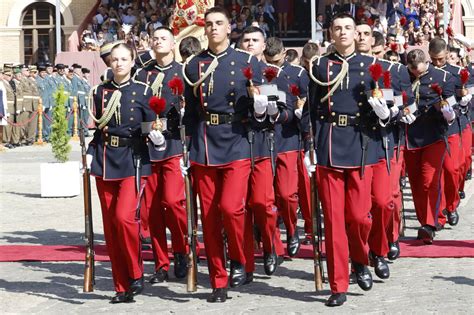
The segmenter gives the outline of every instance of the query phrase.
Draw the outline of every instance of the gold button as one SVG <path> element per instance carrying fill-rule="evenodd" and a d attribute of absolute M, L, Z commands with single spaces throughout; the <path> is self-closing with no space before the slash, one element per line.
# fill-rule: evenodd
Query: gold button
<path fill-rule="evenodd" d="M 210 125 L 210 122 L 208 121 L 205 122 L 207 123 L 205 124 Z"/>
<path fill-rule="evenodd" d="M 110 135 L 107 133 L 105 133 L 105 136 L 108 137 Z"/>
<path fill-rule="evenodd" d="M 130 121 L 133 121 L 135 119 L 132 117 L 130 117 Z"/>
<path fill-rule="evenodd" d="M 332 125 L 335 126 L 336 126 L 336 122 L 333 122 Z"/>
<path fill-rule="evenodd" d="M 136 95 L 136 92 L 134 91 L 133 90 L 132 95 Z"/>
<path fill-rule="evenodd" d="M 231 80 L 230 85 L 234 85 L 234 81 L 232 81 Z"/>
<path fill-rule="evenodd" d="M 235 62 L 233 61 L 232 60 L 230 64 L 232 65 L 235 65 Z"/>
<path fill-rule="evenodd" d="M 364 65 L 363 61 L 362 63 L 361 61 L 360 66 L 363 67 Z"/>
<path fill-rule="evenodd" d="M 205 86 L 206 85 L 204 81 L 202 84 L 202 86 Z"/>
<path fill-rule="evenodd" d="M 233 102 L 229 102 L 229 105 L 232 106 L 235 104 Z"/>
<path fill-rule="evenodd" d="M 332 112 L 331 115 L 334 116 L 335 116 L 335 112 Z"/>
<path fill-rule="evenodd" d="M 334 64 L 331 62 L 329 62 L 329 66 L 332 66 Z"/>
<path fill-rule="evenodd" d="M 132 98 L 131 103 L 134 103 L 136 101 L 134 100 Z"/>
<path fill-rule="evenodd" d="M 106 147 L 108 144 L 107 140 L 105 143 Z"/>
<path fill-rule="evenodd" d="M 206 93 L 202 93 L 202 96 L 205 97 L 206 95 Z"/>
<path fill-rule="evenodd" d="M 206 107 L 207 107 L 208 103 L 206 102 L 202 105 Z"/>
<path fill-rule="evenodd" d="M 324 116 L 320 116 L 320 119 L 324 119 Z"/>
<path fill-rule="evenodd" d="M 104 91 L 104 95 L 107 95 L 108 93 L 108 91 Z"/>
<path fill-rule="evenodd" d="M 232 76 L 233 75 L 236 73 L 233 71 L 230 72 Z"/>
<path fill-rule="evenodd" d="M 330 106 L 333 106 L 334 104 L 334 102 L 330 102 Z"/>
<path fill-rule="evenodd" d="M 134 110 L 134 108 L 132 108 L 129 110 L 133 112 Z"/>
<path fill-rule="evenodd" d="M 150 81 L 147 81 L 148 86 L 150 83 Z"/>
<path fill-rule="evenodd" d="M 174 76 L 178 76 L 178 74 L 176 73 L 174 73 Z"/>
<path fill-rule="evenodd" d="M 364 85 L 365 83 L 365 81 L 361 81 L 361 85 Z"/>
<path fill-rule="evenodd" d="M 359 101 L 358 106 L 362 106 L 363 104 L 364 103 L 360 102 Z"/>
<path fill-rule="evenodd" d="M 359 117 L 360 115 L 360 113 L 356 113 L 356 116 Z"/>
<path fill-rule="evenodd" d="M 360 75 L 363 76 L 364 76 L 365 73 L 364 72 L 360 72 Z"/>
<path fill-rule="evenodd" d="M 104 98 L 104 102 L 107 102 L 109 100 L 105 99 Z"/>
<path fill-rule="evenodd" d="M 236 93 L 232 92 L 231 91 L 230 96 L 234 96 L 235 94 Z"/>
<path fill-rule="evenodd" d="M 364 95 L 364 92 L 360 92 L 360 95 Z"/>
<path fill-rule="evenodd" d="M 372 130 L 376 130 L 376 129 L 375 125 L 373 128 L 372 126 Z"/>
<path fill-rule="evenodd" d="M 429 81 L 432 81 L 432 77 L 428 78 L 431 80 Z"/>
<path fill-rule="evenodd" d="M 333 71 L 331 71 L 330 70 L 329 75 L 333 75 Z"/>

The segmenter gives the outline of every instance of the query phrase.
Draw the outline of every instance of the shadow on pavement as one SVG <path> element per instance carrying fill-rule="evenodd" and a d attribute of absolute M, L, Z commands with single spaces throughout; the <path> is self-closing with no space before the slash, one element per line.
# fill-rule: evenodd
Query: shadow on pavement
<path fill-rule="evenodd" d="M 465 285 L 474 286 L 474 279 L 469 278 L 462 276 L 445 277 L 443 276 L 434 276 L 431 278 L 435 279 L 439 279 L 447 281 L 450 281 L 456 284 L 460 284 Z"/>
<path fill-rule="evenodd" d="M 26 243 L 42 245 L 80 245 L 84 244 L 84 233 L 63 231 L 59 231 L 54 229 L 45 229 L 47 230 L 31 231 L 20 231 L 8 232 L 0 238 L 0 242 L 8 243 L 12 244 L 17 243 Z M 94 233 L 94 239 L 96 243 L 101 243 L 105 242 L 103 234 Z"/>

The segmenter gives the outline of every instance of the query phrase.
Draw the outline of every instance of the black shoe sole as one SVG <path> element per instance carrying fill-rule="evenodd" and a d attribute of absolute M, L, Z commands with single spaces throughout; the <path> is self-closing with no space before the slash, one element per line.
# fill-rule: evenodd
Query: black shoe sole
<path fill-rule="evenodd" d="M 433 243 L 433 239 L 431 234 L 427 231 L 424 229 L 419 229 L 418 232 L 418 239 L 422 240 L 425 244 L 430 245 Z"/>

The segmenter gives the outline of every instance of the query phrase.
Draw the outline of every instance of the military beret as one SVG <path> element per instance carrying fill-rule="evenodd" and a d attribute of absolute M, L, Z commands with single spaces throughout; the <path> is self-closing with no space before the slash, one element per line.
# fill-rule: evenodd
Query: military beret
<path fill-rule="evenodd" d="M 86 73 L 90 73 L 90 70 L 87 68 L 82 68 L 82 72 L 83 74 Z"/>
<path fill-rule="evenodd" d="M 11 75 L 13 74 L 13 70 L 11 65 L 9 64 L 5 64 L 3 67 L 3 74 L 7 75 Z"/>
<path fill-rule="evenodd" d="M 56 64 L 55 68 L 58 69 L 65 69 L 67 66 L 61 63 L 57 64 Z"/>
<path fill-rule="evenodd" d="M 38 67 L 38 71 L 46 71 L 46 66 L 42 65 L 39 65 Z"/>
<path fill-rule="evenodd" d="M 36 72 L 38 71 L 37 66 L 33 65 L 31 65 L 27 68 L 31 71 Z"/>
<path fill-rule="evenodd" d="M 76 63 L 75 63 L 70 66 L 74 69 L 81 69 L 82 67 L 82 66 Z"/>

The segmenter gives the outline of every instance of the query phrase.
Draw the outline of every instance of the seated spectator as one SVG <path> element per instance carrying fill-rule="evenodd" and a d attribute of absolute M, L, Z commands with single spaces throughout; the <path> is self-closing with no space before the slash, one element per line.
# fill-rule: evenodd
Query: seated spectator
<path fill-rule="evenodd" d="M 102 5 L 98 7 L 98 12 L 95 16 L 99 25 L 102 25 L 104 22 L 108 17 L 108 12 L 106 8 Z"/>
<path fill-rule="evenodd" d="M 123 24 L 128 24 L 133 25 L 137 21 L 137 17 L 133 14 L 133 9 L 130 7 L 128 7 L 125 15 L 122 16 L 122 20 Z"/>
<path fill-rule="evenodd" d="M 260 15 L 257 20 L 258 24 L 257 26 L 265 33 L 266 37 L 266 38 L 270 37 L 270 29 L 268 25 L 265 20 L 264 16 L 262 15 Z"/>
<path fill-rule="evenodd" d="M 137 20 L 137 23 L 139 27 L 140 32 L 145 31 L 146 31 L 146 25 L 148 21 L 146 17 L 146 14 L 144 10 L 141 10 L 139 14 L 139 16 Z"/>
<path fill-rule="evenodd" d="M 153 25 L 153 30 L 155 30 L 157 28 L 162 26 L 162 23 L 158 20 L 158 16 L 155 11 L 154 13 L 151 14 L 150 19 L 150 23 L 149 21 L 146 27 L 147 31 L 149 30 L 148 26 L 151 25 Z M 151 37 L 152 35 L 152 33 L 148 32 L 150 35 Z"/>

